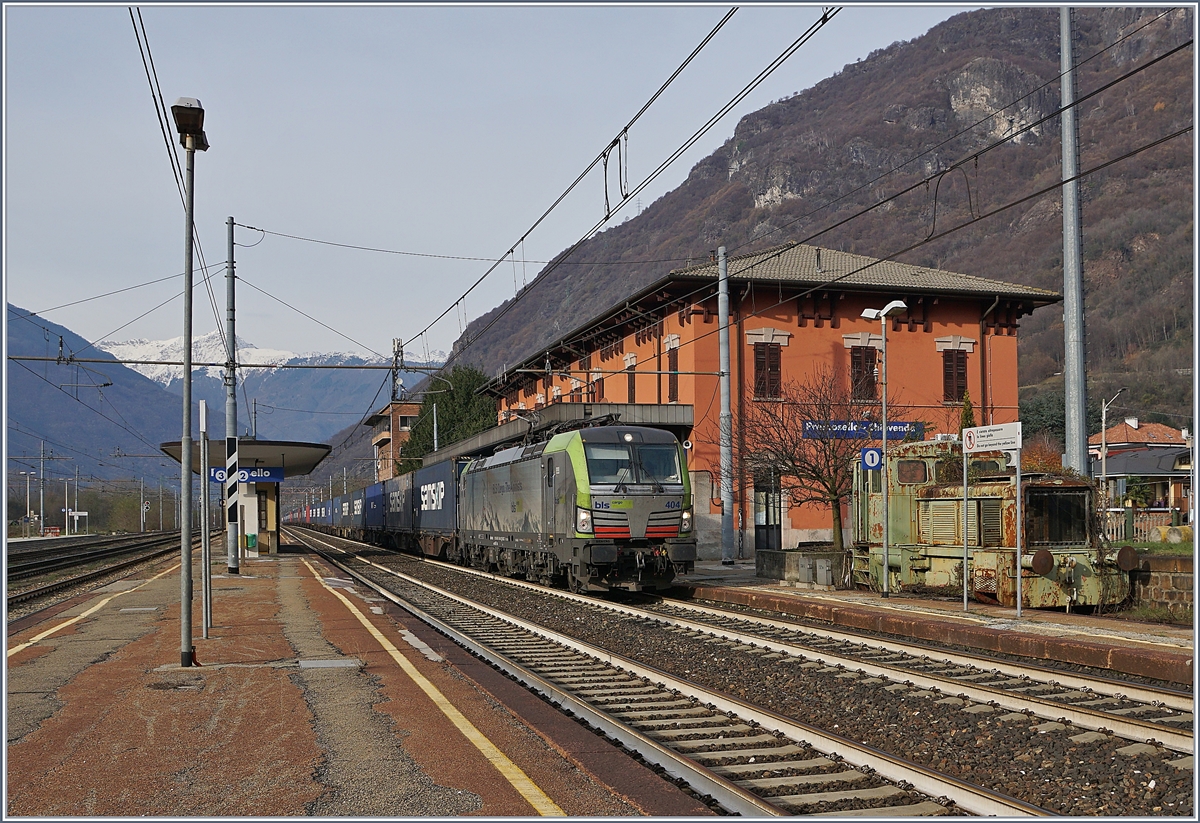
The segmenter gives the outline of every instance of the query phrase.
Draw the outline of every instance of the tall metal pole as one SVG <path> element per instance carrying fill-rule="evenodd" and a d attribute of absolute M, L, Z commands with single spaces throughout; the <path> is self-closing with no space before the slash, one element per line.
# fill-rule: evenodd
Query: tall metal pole
<path fill-rule="evenodd" d="M 437 404 L 434 402 L 432 410 L 433 436 L 433 448 L 435 452 L 438 451 L 439 447 L 437 409 Z"/>
<path fill-rule="evenodd" d="M 888 317 L 885 312 L 881 316 L 882 348 L 882 389 L 881 416 L 882 420 L 881 447 L 882 457 L 881 466 L 883 534 L 882 538 L 883 566 L 882 575 L 883 579 L 882 598 L 888 598 L 890 594 L 889 584 L 890 574 L 889 551 L 889 533 L 890 529 L 889 512 L 889 478 L 887 453 L 888 431 L 887 402 L 887 331 Z"/>
<path fill-rule="evenodd" d="M 230 215 L 227 219 L 227 260 L 226 283 L 227 288 L 226 327 L 226 367 L 224 377 L 226 389 L 225 417 L 226 437 L 226 479 L 225 483 L 226 511 L 227 569 L 229 574 L 240 574 L 239 560 L 238 481 L 238 452 L 236 384 L 235 285 L 234 238 L 234 218 Z"/>
<path fill-rule="evenodd" d="M 24 518 L 26 527 L 25 530 L 25 537 L 28 539 L 30 530 L 29 526 L 30 500 L 30 482 L 31 472 L 23 472 L 26 476 L 27 484 L 26 509 Z"/>
<path fill-rule="evenodd" d="M 1077 176 L 1079 172 L 1077 119 L 1075 110 L 1074 57 L 1070 7 L 1062 7 L 1060 11 L 1060 50 L 1062 121 L 1062 176 L 1065 182 L 1063 188 L 1063 261 L 1064 271 L 1063 310 L 1064 324 L 1065 444 L 1066 466 L 1085 476 L 1090 476 L 1087 441 L 1083 287 L 1081 226 L 1081 206 Z"/>
<path fill-rule="evenodd" d="M 139 530 L 143 534 L 145 530 L 145 510 L 144 477 L 140 479 L 138 507 L 140 521 Z"/>
<path fill-rule="evenodd" d="M 201 516 L 200 520 L 202 557 L 201 573 L 202 577 L 202 638 L 209 639 L 208 631 L 212 624 L 211 569 L 211 529 L 209 517 L 209 500 L 210 496 L 208 481 L 210 460 L 206 401 L 200 400 L 201 495 L 200 504 Z"/>
<path fill-rule="evenodd" d="M 718 307 L 720 416 L 719 421 L 719 457 L 720 463 L 722 512 L 721 527 L 721 556 L 723 565 L 734 565 L 734 515 L 732 433 L 731 366 L 729 327 L 730 314 L 728 274 L 725 246 L 718 248 Z"/>
<path fill-rule="evenodd" d="M 180 520 L 181 594 L 181 638 L 180 667 L 193 666 L 194 648 L 192 641 L 192 513 L 192 437 L 191 414 L 192 325 L 194 182 L 194 162 L 196 139 L 194 135 L 184 135 L 186 162 L 185 196 L 184 280 L 183 387 L 183 428 L 181 440 Z"/>
<path fill-rule="evenodd" d="M 78 495 L 79 493 L 79 467 L 77 464 L 75 484 L 75 502 L 74 507 L 75 513 L 79 511 Z M 75 517 L 75 532 L 78 533 L 78 516 Z"/>
<path fill-rule="evenodd" d="M 69 503 L 69 480 L 64 478 L 64 504 L 63 508 L 64 518 L 64 536 L 70 536 L 70 519 L 71 509 Z"/>
<path fill-rule="evenodd" d="M 44 439 L 41 443 L 41 450 L 39 476 L 39 536 L 45 536 L 45 458 L 45 446 Z"/>

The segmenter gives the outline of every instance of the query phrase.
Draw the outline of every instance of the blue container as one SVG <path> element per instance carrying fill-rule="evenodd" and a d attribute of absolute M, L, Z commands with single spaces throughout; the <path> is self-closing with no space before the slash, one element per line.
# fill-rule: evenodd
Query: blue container
<path fill-rule="evenodd" d="M 412 493 L 414 513 L 414 528 L 421 533 L 451 534 L 457 529 L 457 481 L 461 464 L 450 460 L 422 468 L 414 472 Z"/>
<path fill-rule="evenodd" d="M 413 501 L 412 497 L 413 479 L 413 473 L 391 478 L 384 482 L 385 525 L 388 532 L 400 534 L 410 534 L 413 528 Z"/>
<path fill-rule="evenodd" d="M 384 528 L 385 520 L 385 506 L 384 485 L 382 482 L 368 486 L 365 490 L 364 517 L 363 523 L 366 530 L 380 531 Z"/>

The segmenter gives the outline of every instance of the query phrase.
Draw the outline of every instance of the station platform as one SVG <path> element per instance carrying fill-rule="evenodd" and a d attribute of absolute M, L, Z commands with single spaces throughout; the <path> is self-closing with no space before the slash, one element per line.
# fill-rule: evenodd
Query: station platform
<path fill-rule="evenodd" d="M 203 639 L 198 576 L 193 624 L 196 666 L 180 668 L 180 582 L 178 562 L 9 624 L 7 642 L 7 816 L 54 817 L 415 816 L 708 816 L 708 808 L 398 608 L 343 578 L 298 547 L 284 546 L 280 554 L 242 561 L 240 576 L 226 575 L 223 564 L 212 568 L 213 627 Z"/>
<path fill-rule="evenodd" d="M 962 598 L 939 599 L 892 591 L 887 599 L 878 592 L 803 588 L 757 577 L 754 558 L 726 565 L 719 561 L 698 561 L 692 574 L 679 578 L 676 585 L 687 590 L 692 598 L 766 609 L 827 622 L 836 627 L 879 632 L 919 641 L 949 642 L 968 648 L 1071 663 L 1192 685 L 1194 676 L 1194 632 L 1192 626 L 1140 623 L 1117 618 L 1049 610 L 1023 609 L 1019 619 L 1015 609 L 969 601 L 965 612 Z"/>

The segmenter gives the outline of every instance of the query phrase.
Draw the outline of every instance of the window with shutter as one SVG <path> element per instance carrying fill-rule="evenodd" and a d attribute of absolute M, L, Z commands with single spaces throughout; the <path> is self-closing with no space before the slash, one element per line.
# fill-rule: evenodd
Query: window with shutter
<path fill-rule="evenodd" d="M 961 402 L 967 390 L 967 352 L 963 350 L 945 350 L 943 354 L 943 368 L 944 402 Z"/>
<path fill-rule="evenodd" d="M 856 400 L 873 400 L 877 398 L 875 371 L 876 367 L 876 350 L 869 346 L 852 346 L 850 350 L 851 354 L 851 375 L 852 397 Z"/>
<path fill-rule="evenodd" d="M 628 403 L 632 404 L 636 403 L 636 383 L 635 366 L 628 366 Z"/>
<path fill-rule="evenodd" d="M 668 402 L 678 402 L 679 398 L 679 378 L 678 371 L 679 367 L 678 348 L 673 348 L 668 351 L 668 369 L 671 373 L 668 379 Z"/>
<path fill-rule="evenodd" d="M 754 399 L 779 399 L 781 389 L 781 345 L 774 343 L 754 343 L 755 370 Z"/>

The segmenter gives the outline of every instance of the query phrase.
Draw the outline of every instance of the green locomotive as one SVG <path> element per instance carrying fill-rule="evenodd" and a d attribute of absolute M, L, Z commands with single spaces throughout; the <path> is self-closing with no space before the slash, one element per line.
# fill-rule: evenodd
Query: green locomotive
<path fill-rule="evenodd" d="M 589 428 L 557 434 L 548 441 L 506 449 L 469 463 L 459 478 L 458 540 L 449 550 L 449 560 L 549 584 L 563 581 L 572 591 L 653 590 L 669 588 L 676 574 L 691 573 L 696 556 L 691 491 L 684 452 L 674 436 L 658 429 L 620 425 Z"/>

